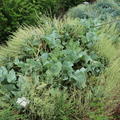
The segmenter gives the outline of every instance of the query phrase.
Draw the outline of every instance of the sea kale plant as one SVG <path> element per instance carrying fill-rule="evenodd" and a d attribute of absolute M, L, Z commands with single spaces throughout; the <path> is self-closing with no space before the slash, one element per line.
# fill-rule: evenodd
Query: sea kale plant
<path fill-rule="evenodd" d="M 38 78 L 44 82 L 47 82 L 48 84 L 55 85 L 66 86 L 67 84 L 72 85 L 74 85 L 81 89 L 86 87 L 87 77 L 91 75 L 99 75 L 102 69 L 104 69 L 104 65 L 101 61 L 101 57 L 94 53 L 96 52 L 92 50 L 92 44 L 94 44 L 94 41 L 97 41 L 96 33 L 95 32 L 91 30 L 92 31 L 87 32 L 87 28 L 83 25 L 77 20 L 66 20 L 67 24 L 63 23 L 60 20 L 60 25 L 58 25 L 57 20 L 54 20 L 55 24 L 54 26 L 51 20 L 49 24 L 42 25 L 43 29 L 41 30 L 38 28 L 33 28 L 32 31 L 27 31 L 31 34 L 27 39 L 25 38 L 18 42 L 23 42 L 18 46 L 14 45 L 16 46 L 13 45 L 18 43 L 14 38 L 14 36 L 12 41 L 8 42 L 8 46 L 6 50 L 4 49 L 6 48 L 1 48 L 1 61 L 2 61 L 5 57 L 6 61 L 13 60 L 13 65 L 9 66 L 15 70 L 17 69 L 18 73 L 21 73 L 26 76 L 31 76 L 31 75 L 35 77 L 38 76 Z M 50 28 L 47 30 L 48 29 L 44 28 L 48 26 Z M 23 29 L 27 29 L 28 28 L 24 28 L 20 30 L 23 31 Z M 5 56 L 2 56 L 5 52 L 6 52 Z M 10 51 L 15 50 L 13 52 L 13 53 Z M 92 35 L 93 39 L 90 37 Z M 12 43 L 15 40 L 16 42 Z M 13 72 L 13 70 L 9 72 Z M 19 34 L 19 31 L 18 33 L 15 34 Z M 33 32 L 32 34 L 30 33 Z M 43 32 L 42 34 L 40 33 Z"/>
<path fill-rule="evenodd" d="M 113 18 L 119 17 L 120 15 L 120 8 L 119 3 L 118 3 L 114 0 L 98 0 L 92 4 L 81 4 L 77 6 L 70 9 L 69 10 L 67 14 L 67 16 L 69 16 L 73 18 L 78 18 L 82 19 L 86 18 L 86 19 L 90 18 L 94 18 L 92 19 L 98 18 L 102 20 L 103 21 L 107 19 L 107 20 L 112 17 Z"/>
<path fill-rule="evenodd" d="M 95 113 L 87 114 L 91 111 L 95 109 L 92 103 L 97 103 L 101 101 L 102 92 L 99 89 L 97 78 L 102 74 L 105 68 L 108 64 L 108 60 L 109 56 L 103 54 L 97 45 L 99 40 L 103 39 L 104 35 L 105 34 L 101 33 L 102 28 L 94 27 L 99 24 L 97 18 L 93 21 L 92 19 L 86 20 L 73 19 L 69 18 L 64 18 L 63 20 L 59 20 L 55 19 L 54 20 L 48 19 L 41 24 L 37 27 L 22 27 L 18 29 L 11 38 L 11 41 L 7 42 L 7 46 L 0 46 L 0 86 L 1 93 L 6 93 L 1 95 L 3 103 L 13 107 L 22 114 L 28 113 L 27 120 L 43 119 L 50 120 L 71 120 L 82 119 L 86 117 L 92 118 Z M 104 104 L 102 104 L 101 109 L 103 109 Z M 22 103 L 18 102 L 22 100 Z"/>

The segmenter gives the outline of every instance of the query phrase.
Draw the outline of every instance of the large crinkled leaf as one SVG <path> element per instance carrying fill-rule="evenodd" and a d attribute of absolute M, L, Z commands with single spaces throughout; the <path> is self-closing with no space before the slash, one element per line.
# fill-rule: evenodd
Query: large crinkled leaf
<path fill-rule="evenodd" d="M 12 69 L 7 76 L 7 81 L 10 83 L 14 83 L 16 80 L 16 75 L 14 70 Z"/>
<path fill-rule="evenodd" d="M 6 68 L 2 66 L 1 68 L 0 66 L 0 81 L 3 81 L 6 77 L 8 73 L 7 69 Z"/>
<path fill-rule="evenodd" d="M 72 74 L 72 78 L 76 81 L 76 85 L 81 88 L 85 88 L 86 86 L 86 69 L 85 68 L 81 68 L 81 69 L 76 71 L 74 74 L 73 76 Z"/>
<path fill-rule="evenodd" d="M 64 59 L 67 61 L 75 62 L 78 58 L 79 56 L 79 52 L 74 50 L 69 49 L 71 50 L 68 49 L 63 51 L 64 53 L 64 57 L 65 55 Z"/>
<path fill-rule="evenodd" d="M 44 37 L 46 42 L 49 46 L 50 48 L 61 47 L 61 42 L 59 38 L 60 38 L 59 34 L 56 33 L 56 31 L 53 31 L 52 34 L 48 35 L 49 36 Z"/>
<path fill-rule="evenodd" d="M 53 64 L 50 68 L 46 73 L 50 73 L 55 76 L 59 75 L 60 72 L 62 68 L 62 66 L 61 62 L 57 62 L 57 63 L 54 64 L 53 62 Z"/>
<path fill-rule="evenodd" d="M 67 73 L 69 75 L 71 75 L 73 71 L 74 71 L 72 67 L 73 65 L 73 63 L 69 61 L 64 61 L 63 64 L 63 72 L 64 70 L 66 74 Z"/>
<path fill-rule="evenodd" d="M 63 70 L 67 70 L 68 71 L 72 68 L 73 64 L 72 62 L 68 61 L 64 61 L 63 64 Z"/>
<path fill-rule="evenodd" d="M 47 61 L 48 57 L 48 53 L 43 53 L 40 57 L 43 63 L 44 66 Z"/>
<path fill-rule="evenodd" d="M 17 85 L 22 92 L 25 92 L 25 89 L 29 87 L 30 85 L 28 84 L 32 82 L 30 82 L 29 83 L 27 77 L 22 76 L 20 75 L 18 79 Z"/>
<path fill-rule="evenodd" d="M 90 49 L 98 39 L 98 38 L 95 32 L 88 32 L 86 35 L 87 45 Z"/>
<path fill-rule="evenodd" d="M 89 64 L 85 66 L 87 66 L 87 72 L 90 72 L 94 75 L 99 75 L 99 74 L 101 71 L 101 69 L 104 69 L 104 65 L 97 61 L 93 61 Z"/>
<path fill-rule="evenodd" d="M 90 61 L 92 61 L 91 55 L 90 57 L 86 52 L 85 50 L 83 53 L 82 51 L 79 55 L 79 58 L 85 62 L 86 64 Z"/>

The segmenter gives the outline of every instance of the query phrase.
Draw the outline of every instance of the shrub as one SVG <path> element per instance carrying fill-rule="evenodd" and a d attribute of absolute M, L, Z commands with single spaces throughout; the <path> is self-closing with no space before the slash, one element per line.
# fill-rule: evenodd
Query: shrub
<path fill-rule="evenodd" d="M 2 43 L 6 41 L 8 36 L 19 27 L 19 25 L 23 24 L 27 24 L 31 25 L 31 24 L 35 25 L 36 22 L 35 21 L 37 16 L 36 13 L 36 6 L 32 4 L 27 0 L 23 1 L 21 0 L 3 0 L 5 1 L 1 1 L 0 6 L 0 20 L 1 24 L 0 29 L 0 43 Z"/>
<path fill-rule="evenodd" d="M 33 3 L 37 5 L 38 5 L 38 7 L 42 10 L 40 10 L 42 13 L 46 13 L 47 12 L 51 14 L 53 16 L 57 16 L 65 14 L 63 13 L 65 12 L 71 7 L 75 6 L 85 1 L 86 0 L 44 0 L 38 1 L 40 0 L 34 0 L 34 2 Z"/>

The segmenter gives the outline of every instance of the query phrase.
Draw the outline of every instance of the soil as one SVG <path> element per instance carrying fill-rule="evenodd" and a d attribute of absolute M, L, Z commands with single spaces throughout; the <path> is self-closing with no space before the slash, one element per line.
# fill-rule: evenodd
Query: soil
<path fill-rule="evenodd" d="M 113 115 L 114 119 L 112 120 L 120 120 L 120 103 L 115 109 L 113 113 Z"/>

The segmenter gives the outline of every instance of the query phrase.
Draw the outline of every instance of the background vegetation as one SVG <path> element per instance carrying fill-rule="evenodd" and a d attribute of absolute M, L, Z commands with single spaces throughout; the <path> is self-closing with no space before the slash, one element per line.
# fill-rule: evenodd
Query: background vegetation
<path fill-rule="evenodd" d="M 30 10 L 32 12 L 27 15 L 20 12 L 21 17 L 19 16 L 23 21 L 20 23 L 19 19 L 16 19 L 17 25 L 13 26 L 6 25 L 6 27 L 10 27 L 11 31 L 7 30 L 8 33 L 13 30 L 14 31 L 6 44 L 0 46 L 0 119 L 4 120 L 60 120 L 118 120 L 120 117 L 119 111 L 120 97 L 119 93 L 120 91 L 120 24 L 120 16 L 119 12 L 120 8 L 116 1 L 106 0 L 108 1 L 99 0 L 93 4 L 82 4 L 76 7 L 72 8 L 61 18 L 61 16 L 68 8 L 77 4 L 82 1 L 74 1 L 68 2 L 55 0 L 47 1 L 49 0 L 43 1 L 31 0 L 28 4 L 20 0 L 18 4 L 26 9 L 17 9 L 26 12 Z M 31 6 L 28 10 L 25 5 Z M 11 11 L 11 17 L 13 17 L 13 11 Z M 5 6 L 8 1 L 7 0 L 4 2 Z M 36 17 L 40 15 L 40 18 Z M 28 24 L 26 25 L 20 25 L 22 24 Z"/>
<path fill-rule="evenodd" d="M 19 26 L 23 24 L 32 25 L 36 25 L 36 22 L 37 18 L 41 16 L 41 12 L 43 14 L 47 14 L 47 15 L 52 17 L 53 16 L 58 16 L 56 17 L 63 15 L 69 8 L 81 3 L 81 2 L 85 1 L 83 0 L 49 0 L 15 0 L 1 0 L 0 3 L 0 25 L 1 23 L 0 30 L 0 43 L 4 43 L 7 39 L 8 41 L 8 36 L 12 34 L 12 32 L 16 31 L 16 30 Z"/>
<path fill-rule="evenodd" d="M 98 0 L 98 1 L 94 3 L 91 5 L 78 5 L 77 7 L 71 8 L 68 12 L 68 16 L 75 18 L 87 18 L 85 19 L 92 18 L 98 18 L 102 20 L 103 20 L 107 19 L 111 17 L 115 17 L 120 16 L 120 8 L 118 2 L 116 2 L 113 0 Z"/>

